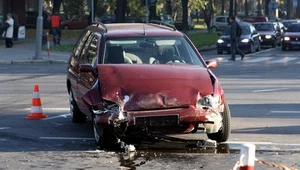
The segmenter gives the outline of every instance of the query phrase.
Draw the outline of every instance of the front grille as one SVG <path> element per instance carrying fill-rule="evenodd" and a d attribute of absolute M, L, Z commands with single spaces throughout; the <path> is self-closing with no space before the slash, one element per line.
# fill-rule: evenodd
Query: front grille
<path fill-rule="evenodd" d="M 166 116 L 160 116 L 142 117 L 135 117 L 135 125 L 139 127 L 148 127 L 155 126 L 153 127 L 164 126 L 174 126 L 179 125 L 179 121 L 178 115 L 170 115 Z"/>

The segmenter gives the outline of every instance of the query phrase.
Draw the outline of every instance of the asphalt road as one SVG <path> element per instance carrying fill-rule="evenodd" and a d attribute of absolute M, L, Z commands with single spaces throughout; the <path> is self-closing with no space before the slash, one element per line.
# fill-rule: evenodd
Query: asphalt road
<path fill-rule="evenodd" d="M 83 124 L 72 124 L 68 107 L 68 97 L 65 84 L 66 76 L 66 65 L 1 65 L 0 72 L 0 169 L 141 169 L 205 169 L 209 170 L 222 169 L 231 169 L 239 159 L 239 145 L 248 141 L 256 145 L 256 157 L 262 160 L 300 169 L 299 153 L 300 149 L 300 127 L 299 123 L 300 113 L 300 51 L 290 51 L 282 52 L 279 47 L 275 49 L 265 49 L 261 52 L 249 55 L 242 61 L 228 62 L 229 55 L 217 55 L 217 51 L 203 52 L 202 55 L 206 60 L 217 59 L 220 65 L 212 71 L 218 76 L 226 95 L 232 114 L 232 133 L 228 142 L 220 145 L 216 148 L 186 148 L 185 144 L 180 143 L 172 144 L 163 142 L 155 148 L 139 148 L 134 156 L 123 152 L 98 151 L 93 141 L 92 126 L 90 122 Z M 34 84 L 38 84 L 40 88 L 40 95 L 42 102 L 43 112 L 49 117 L 42 120 L 28 120 L 24 118 L 29 114 Z M 275 169 L 263 164 L 257 164 L 255 169 Z M 206 139 L 206 135 L 199 133 L 199 137 Z"/>

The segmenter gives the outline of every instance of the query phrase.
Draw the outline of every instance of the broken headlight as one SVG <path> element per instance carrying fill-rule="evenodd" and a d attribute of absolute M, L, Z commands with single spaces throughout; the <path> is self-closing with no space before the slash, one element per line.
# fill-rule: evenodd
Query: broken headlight
<path fill-rule="evenodd" d="M 206 108 L 217 108 L 221 103 L 221 96 L 217 95 L 216 96 L 208 95 L 209 96 L 205 96 L 199 99 L 197 103 L 197 108 L 201 108 L 199 109 Z"/>

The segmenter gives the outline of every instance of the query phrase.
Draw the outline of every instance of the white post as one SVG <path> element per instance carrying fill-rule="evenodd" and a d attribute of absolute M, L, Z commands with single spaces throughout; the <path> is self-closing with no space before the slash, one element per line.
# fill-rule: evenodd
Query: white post
<path fill-rule="evenodd" d="M 242 144 L 241 147 L 240 154 L 241 158 L 242 156 L 243 158 L 241 162 L 240 170 L 254 170 L 255 158 L 255 145 L 253 144 Z"/>

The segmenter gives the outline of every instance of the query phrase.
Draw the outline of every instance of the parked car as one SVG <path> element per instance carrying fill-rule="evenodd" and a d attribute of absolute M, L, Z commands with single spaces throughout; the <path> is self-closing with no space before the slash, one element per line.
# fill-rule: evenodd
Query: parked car
<path fill-rule="evenodd" d="M 228 27 L 229 23 L 229 16 L 225 15 L 221 16 L 216 16 L 211 20 L 210 29 L 213 32 L 219 31 L 223 31 L 224 29 Z M 238 18 L 235 19 L 237 20 L 235 21 L 240 22 L 240 19 Z"/>
<path fill-rule="evenodd" d="M 287 29 L 283 35 L 282 44 L 282 50 L 284 51 L 288 49 L 299 48 L 300 46 L 300 23 L 294 23 L 290 25 L 289 25 Z"/>
<path fill-rule="evenodd" d="M 258 22 L 268 22 L 268 17 L 264 16 L 249 16 L 245 18 L 242 20 L 245 22 L 253 23 Z"/>
<path fill-rule="evenodd" d="M 182 17 L 180 16 L 179 18 L 178 16 L 175 22 L 175 26 L 178 30 L 182 30 Z M 193 30 L 195 26 L 195 25 L 192 19 L 190 18 L 192 17 L 188 17 L 188 30 Z"/>
<path fill-rule="evenodd" d="M 157 142 L 171 134 L 194 134 L 201 127 L 205 128 L 208 138 L 220 142 L 226 141 L 230 134 L 230 110 L 225 98 L 224 92 L 217 78 L 210 69 L 218 66 L 215 60 L 205 61 L 186 35 L 178 31 L 170 25 L 161 22 L 157 24 L 130 23 L 94 24 L 87 27 L 80 36 L 69 59 L 66 85 L 69 96 L 71 113 L 73 122 L 77 123 L 84 122 L 88 119 L 92 120 L 94 135 L 96 144 L 102 147 L 116 146 L 117 138 L 128 144 L 138 144 L 144 141 Z"/>
<path fill-rule="evenodd" d="M 37 20 L 38 16 L 38 12 L 36 11 L 27 11 L 25 16 L 26 20 L 25 27 L 30 28 L 36 28 Z M 45 11 L 44 10 L 42 14 L 43 18 L 43 28 L 45 29 L 49 29 L 50 27 L 50 18 L 51 14 Z"/>
<path fill-rule="evenodd" d="M 239 42 L 238 43 L 238 47 L 243 51 L 247 53 L 252 53 L 260 50 L 260 42 L 259 35 L 257 31 L 253 25 L 243 22 L 239 22 L 240 25 L 242 29 L 242 34 Z M 230 27 L 227 27 L 220 36 L 220 37 L 217 41 L 217 52 L 218 54 L 222 54 L 224 52 L 230 53 L 231 48 L 230 50 L 231 45 L 230 40 Z"/>
<path fill-rule="evenodd" d="M 289 25 L 293 24 L 291 23 L 296 23 L 300 22 L 299 20 L 282 20 L 281 22 L 287 30 L 288 26 L 289 28 Z"/>
<path fill-rule="evenodd" d="M 261 45 L 276 47 L 276 45 L 280 46 L 281 44 L 281 37 L 282 39 L 281 31 L 277 26 L 277 24 L 273 22 L 259 22 L 257 23 L 253 23 L 253 25 L 256 29 L 260 35 L 261 39 Z"/>
<path fill-rule="evenodd" d="M 81 16 L 77 15 L 79 16 L 75 16 L 70 20 L 62 21 L 61 23 L 61 27 L 64 29 L 82 29 L 86 28 L 89 24 L 89 20 L 87 15 L 79 15 Z"/>

